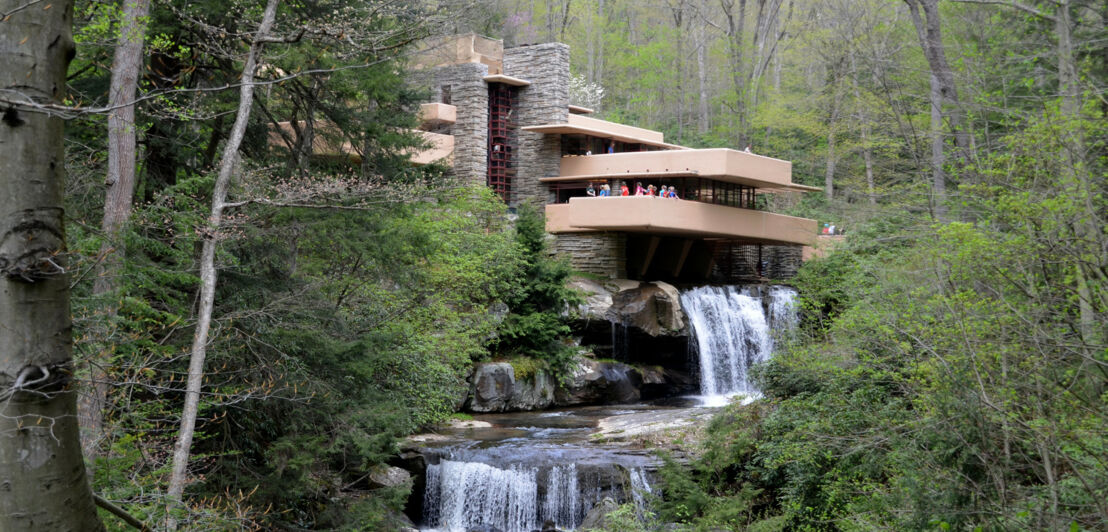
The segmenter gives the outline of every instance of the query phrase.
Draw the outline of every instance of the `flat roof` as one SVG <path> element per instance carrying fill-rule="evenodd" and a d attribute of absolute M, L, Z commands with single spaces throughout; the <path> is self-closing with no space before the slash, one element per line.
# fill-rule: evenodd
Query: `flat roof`
<path fill-rule="evenodd" d="M 591 114 L 595 112 L 593 109 L 581 106 L 574 105 L 570 104 L 568 108 L 571 113 L 578 114 Z"/>
<path fill-rule="evenodd" d="M 485 82 L 492 83 L 502 83 L 513 86 L 527 86 L 532 85 L 530 81 L 501 74 L 486 75 L 482 78 Z"/>
<path fill-rule="evenodd" d="M 585 127 L 566 123 L 568 124 L 554 124 L 531 126 L 524 126 L 522 130 L 546 134 L 578 134 L 610 139 L 622 142 L 642 144 L 672 150 L 683 150 L 688 148 L 678 145 L 658 141 L 646 138 L 616 133 L 610 130 Z"/>

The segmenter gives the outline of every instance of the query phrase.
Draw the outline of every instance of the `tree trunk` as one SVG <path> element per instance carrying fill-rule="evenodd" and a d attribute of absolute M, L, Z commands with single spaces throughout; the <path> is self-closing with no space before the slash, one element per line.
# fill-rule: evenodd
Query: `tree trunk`
<path fill-rule="evenodd" d="M 840 95 L 837 87 L 832 87 L 832 107 L 829 119 L 828 128 L 827 148 L 825 174 L 825 194 L 827 199 L 830 200 L 834 197 L 834 177 L 836 169 L 837 156 L 835 152 L 836 144 L 836 129 L 840 111 Z"/>
<path fill-rule="evenodd" d="M 0 120 L 0 492 L 0 531 L 60 530 L 89 531 L 104 530 L 95 508 L 80 449 L 75 396 L 70 380 L 73 369 L 68 275 L 65 270 L 63 191 L 65 177 L 62 118 L 32 109 L 38 104 L 61 104 L 64 95 L 67 66 L 75 50 L 71 32 L 73 1 L 55 1 L 50 10 L 21 0 L 0 0 L 0 13 L 9 13 L 0 23 L 0 89 L 12 99 L 27 103 L 6 106 Z"/>
<path fill-rule="evenodd" d="M 870 145 L 870 126 L 866 103 L 862 101 L 857 78 L 859 74 L 853 49 L 850 56 L 852 75 L 852 84 L 855 102 L 858 107 L 858 118 L 860 125 L 860 136 L 865 172 L 868 202 L 872 205 L 876 205 L 876 198 L 873 167 L 872 149 Z"/>
<path fill-rule="evenodd" d="M 972 150 L 971 139 L 965 128 L 965 114 L 961 107 L 952 70 L 946 58 L 941 32 L 941 22 L 938 10 L 938 0 L 904 0 L 908 6 L 912 20 L 930 69 L 936 80 L 943 104 L 940 108 L 942 115 L 948 120 L 953 131 L 955 146 L 959 149 L 961 158 L 967 158 Z M 921 18 L 920 10 L 924 13 Z"/>
<path fill-rule="evenodd" d="M 944 142 L 942 128 L 942 107 L 941 84 L 936 75 L 932 74 L 930 78 L 930 128 L 932 179 L 931 187 L 932 195 L 931 202 L 935 218 L 940 221 L 946 221 L 946 191 Z"/>
<path fill-rule="evenodd" d="M 255 72 L 260 51 L 274 23 L 278 0 L 268 0 L 260 25 L 246 57 L 241 79 L 240 98 L 236 118 L 222 156 L 220 170 L 214 185 L 211 210 L 202 247 L 200 266 L 201 291 L 197 323 L 190 355 L 185 403 L 182 414 L 178 437 L 174 450 L 171 475 L 167 492 L 171 509 L 180 503 L 186 482 L 187 470 L 204 374 L 204 365 L 217 279 L 215 260 L 216 247 L 224 205 L 240 145 L 244 136 L 252 106 Z M 169 529 L 177 529 L 176 518 L 171 513 L 167 523 Z"/>
<path fill-rule="evenodd" d="M 109 97 L 108 132 L 108 172 L 106 180 L 107 188 L 104 211 L 101 227 L 105 239 L 100 248 L 100 260 L 93 288 L 94 297 L 116 291 L 125 252 L 125 242 L 118 232 L 127 224 L 131 214 L 136 172 L 136 139 L 134 99 L 143 62 L 142 52 L 150 0 L 128 0 L 123 3 L 122 18 L 112 68 Z M 98 356 L 89 362 L 89 383 L 78 403 L 78 418 L 81 424 L 81 437 L 84 453 L 93 461 L 98 454 L 97 445 L 102 433 L 103 412 L 108 394 L 107 369 L 109 362 L 105 356 Z M 116 311 L 110 304 L 103 319 L 110 320 Z"/>
<path fill-rule="evenodd" d="M 720 0 L 720 6 L 727 21 L 727 28 L 728 48 L 733 89 L 735 96 L 735 106 L 731 114 L 739 119 L 736 127 L 738 144 L 745 147 L 750 141 L 747 126 L 746 110 L 744 106 L 746 100 L 745 91 L 749 88 L 745 87 L 745 63 L 743 50 L 744 42 L 746 0 L 738 0 L 737 13 L 734 0 Z"/>
<path fill-rule="evenodd" d="M 708 133 L 710 127 L 709 118 L 709 102 L 707 82 L 707 69 L 706 50 L 708 45 L 705 25 L 701 22 L 697 31 L 697 68 L 699 88 L 698 99 L 698 133 L 704 135 Z M 703 11 L 707 8 L 706 3 L 701 2 L 700 7 L 701 15 L 704 16 Z"/>

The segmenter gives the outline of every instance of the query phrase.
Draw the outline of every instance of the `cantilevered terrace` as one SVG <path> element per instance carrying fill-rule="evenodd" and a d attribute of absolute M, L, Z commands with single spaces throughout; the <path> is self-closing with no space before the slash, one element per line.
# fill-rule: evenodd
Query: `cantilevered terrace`
<path fill-rule="evenodd" d="M 692 149 L 665 143 L 661 133 L 571 114 L 567 123 L 525 127 L 524 130 L 568 136 L 583 136 L 586 140 L 563 138 L 563 146 L 635 146 L 639 151 L 577 155 L 572 148 L 561 158 L 559 175 L 543 177 L 539 180 L 554 189 L 555 202 L 546 206 L 547 230 L 554 234 L 605 231 L 727 240 L 752 244 L 812 245 L 818 231 L 815 221 L 765 211 L 762 194 L 819 190 L 791 182 L 791 162 L 729 149 Z M 583 192 L 590 182 L 596 186 L 607 182 L 618 196 L 619 184 L 627 184 L 633 192 L 636 184 L 676 187 L 680 199 L 645 197 L 588 198 Z"/>

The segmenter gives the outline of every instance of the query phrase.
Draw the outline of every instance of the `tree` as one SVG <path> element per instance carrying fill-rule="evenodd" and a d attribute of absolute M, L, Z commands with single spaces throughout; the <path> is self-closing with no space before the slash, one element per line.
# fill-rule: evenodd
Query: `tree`
<path fill-rule="evenodd" d="M 187 470 L 204 374 L 204 364 L 215 296 L 217 273 L 215 266 L 215 252 L 226 200 L 238 153 L 249 119 L 253 98 L 255 71 L 262 46 L 270 37 L 270 32 L 274 23 L 279 0 L 268 0 L 257 31 L 250 43 L 242 71 L 239 105 L 235 121 L 223 154 L 212 197 L 212 204 L 202 248 L 200 263 L 201 292 L 197 323 L 189 358 L 188 380 L 185 401 L 173 457 L 173 466 L 167 493 L 171 507 L 179 502 L 185 488 Z M 171 529 L 176 529 L 176 521 L 171 515 L 167 525 Z"/>
<path fill-rule="evenodd" d="M 93 295 L 109 294 L 118 288 L 125 251 L 125 243 L 120 232 L 130 218 L 136 178 L 136 129 L 134 100 L 143 63 L 142 53 L 149 9 L 149 0 L 124 0 L 117 46 L 114 56 L 109 94 L 108 129 L 108 174 L 106 179 L 107 191 L 101 228 L 105 238 L 100 249 L 101 262 L 98 266 Z M 108 393 L 107 370 L 108 361 L 102 357 L 89 363 L 89 384 L 79 403 L 79 417 L 82 427 L 82 446 L 86 455 L 93 459 L 97 454 L 96 443 L 102 431 L 103 413 Z"/>
<path fill-rule="evenodd" d="M 938 0 L 906 0 L 922 49 L 930 67 L 931 155 L 933 207 L 936 217 L 941 220 L 946 216 L 946 190 L 947 186 L 943 130 L 943 118 L 947 118 L 954 133 L 955 144 L 960 150 L 960 158 L 968 157 L 971 139 L 965 129 L 965 113 L 961 108 L 952 70 L 946 58 L 942 37 Z"/>
<path fill-rule="evenodd" d="M 0 127 L 0 485 L 5 493 L 0 499 L 0 529 L 7 531 L 34 530 L 96 531 L 104 529 L 95 509 L 80 450 L 72 377 L 72 342 L 62 196 L 64 179 L 63 118 L 33 108 L 42 105 L 60 105 L 65 95 L 66 71 L 74 51 L 71 29 L 74 4 L 70 1 L 55 2 L 47 8 L 20 0 L 2 0 L 0 6 L 0 95 L 7 101 Z"/>

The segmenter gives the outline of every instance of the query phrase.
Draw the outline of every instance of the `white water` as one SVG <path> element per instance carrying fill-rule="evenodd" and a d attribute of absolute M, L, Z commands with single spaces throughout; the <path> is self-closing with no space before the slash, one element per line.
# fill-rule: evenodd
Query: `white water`
<path fill-rule="evenodd" d="M 549 519 L 561 530 L 573 530 L 582 522 L 589 509 L 601 500 L 602 494 L 615 488 L 623 490 L 625 500 L 632 500 L 641 513 L 647 511 L 646 495 L 654 492 L 641 468 L 630 468 L 630 486 L 608 486 L 598 478 L 581 478 L 575 464 L 556 465 L 541 473 L 539 468 L 516 465 L 500 468 L 482 463 L 442 459 L 438 464 L 431 464 L 427 466 L 424 500 L 426 531 L 463 532 L 473 527 L 490 526 L 505 532 L 528 532 L 538 529 Z"/>
<path fill-rule="evenodd" d="M 444 531 L 464 531 L 475 525 L 489 525 L 502 530 L 531 530 L 537 519 L 537 469 L 514 467 L 510 469 L 502 469 L 479 463 L 443 460 L 438 464 L 427 466 L 427 489 L 425 493 L 425 508 L 435 511 L 435 526 Z"/>
<path fill-rule="evenodd" d="M 759 392 L 750 380 L 749 371 L 753 365 L 768 360 L 773 350 L 772 325 L 775 330 L 786 330 L 794 327 L 797 319 L 794 303 L 796 292 L 791 288 L 774 286 L 769 289 L 768 317 L 760 298 L 750 289 L 741 290 L 734 286 L 718 287 L 704 286 L 685 291 L 681 295 L 682 306 L 691 324 L 697 343 L 700 374 L 700 390 L 704 406 L 721 406 L 727 404 L 735 395 L 743 395 L 745 402 L 759 396 Z"/>

